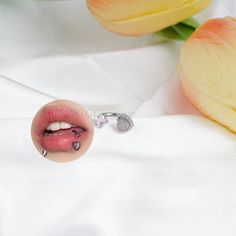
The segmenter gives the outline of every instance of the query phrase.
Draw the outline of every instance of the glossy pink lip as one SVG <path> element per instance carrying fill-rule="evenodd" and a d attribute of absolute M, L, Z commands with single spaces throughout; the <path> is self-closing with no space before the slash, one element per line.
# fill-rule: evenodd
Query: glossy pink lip
<path fill-rule="evenodd" d="M 86 120 L 85 114 L 80 113 L 75 110 L 60 105 L 60 107 L 56 106 L 51 106 L 46 108 L 42 110 L 37 120 L 37 126 L 35 130 L 38 140 L 42 147 L 49 151 L 54 152 L 67 151 L 72 150 L 72 142 L 82 142 L 86 135 L 88 127 L 86 125 L 85 118 Z M 83 132 L 81 132 L 79 137 L 75 136 L 71 129 L 61 135 L 45 136 L 44 133 L 49 124 L 58 121 L 63 121 L 74 125 L 83 129 Z"/>

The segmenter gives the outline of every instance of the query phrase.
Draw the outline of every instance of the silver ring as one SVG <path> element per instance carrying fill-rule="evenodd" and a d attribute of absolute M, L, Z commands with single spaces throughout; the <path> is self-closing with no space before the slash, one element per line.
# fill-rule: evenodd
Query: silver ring
<path fill-rule="evenodd" d="M 134 126 L 134 124 L 132 120 L 128 115 L 122 113 L 108 112 L 107 112 L 99 114 L 94 120 L 94 123 L 95 127 L 100 128 L 104 127 L 109 121 L 109 118 L 116 118 L 116 121 L 115 130 L 120 133 L 125 133 L 131 130 Z"/>

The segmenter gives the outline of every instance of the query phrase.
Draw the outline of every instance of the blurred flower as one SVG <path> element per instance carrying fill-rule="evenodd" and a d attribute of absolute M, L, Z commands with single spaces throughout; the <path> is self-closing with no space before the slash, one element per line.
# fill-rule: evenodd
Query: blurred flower
<path fill-rule="evenodd" d="M 183 89 L 186 95 L 189 99 L 200 111 L 211 119 L 227 127 L 236 133 L 236 19 L 229 17 L 219 19 L 214 19 L 210 20 L 197 29 L 186 42 L 182 50 L 179 63 L 180 73 Z"/>
<path fill-rule="evenodd" d="M 113 32 L 124 35 L 142 35 L 157 32 L 168 27 L 176 24 L 190 17 L 208 6 L 211 0 L 86 0 L 89 8 L 96 18 L 104 27 Z M 188 22 L 182 26 L 182 27 L 187 26 L 193 26 L 193 22 Z M 181 26 L 177 31 L 182 31 Z M 173 31 L 168 33 L 173 35 Z"/>

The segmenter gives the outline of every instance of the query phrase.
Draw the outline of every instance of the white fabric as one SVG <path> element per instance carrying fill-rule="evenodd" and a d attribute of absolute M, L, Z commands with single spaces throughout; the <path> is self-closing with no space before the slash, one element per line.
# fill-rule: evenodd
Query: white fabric
<path fill-rule="evenodd" d="M 187 235 L 235 235 L 236 200 L 236 158 L 235 135 L 200 115 L 185 98 L 181 90 L 176 70 L 181 43 L 171 42 L 153 43 L 159 39 L 152 36 L 133 38 L 117 36 L 107 32 L 98 25 L 88 11 L 84 1 L 22 1 L 0 1 L 0 75 L 0 122 L 0 144 L 0 236 L 78 236 L 96 236 Z M 96 131 L 93 144 L 88 153 L 79 160 L 71 163 L 61 164 L 53 163 L 41 157 L 34 149 L 30 136 L 30 125 L 35 112 L 44 104 L 56 98 L 70 99 L 78 102 L 93 112 L 108 110 L 126 112 L 134 117 L 135 127 L 131 132 L 125 135 L 116 134 L 108 127 Z M 209 9 L 198 16 L 201 21 L 214 16 L 222 16 L 236 13 L 235 1 L 221 1 L 215 3 Z"/>

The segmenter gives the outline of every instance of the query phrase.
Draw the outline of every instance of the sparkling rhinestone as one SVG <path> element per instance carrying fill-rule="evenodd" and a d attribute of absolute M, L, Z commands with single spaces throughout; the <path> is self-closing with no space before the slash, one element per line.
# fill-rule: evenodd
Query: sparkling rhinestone
<path fill-rule="evenodd" d="M 97 128 L 101 128 L 106 124 L 108 123 L 108 120 L 102 115 L 98 116 L 94 121 L 94 123 Z"/>

